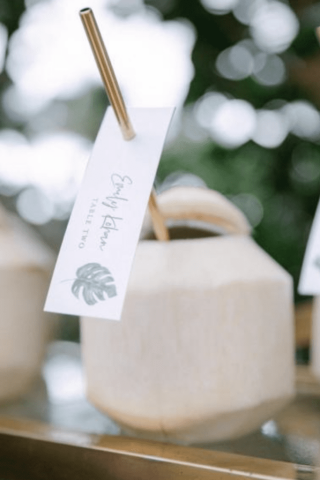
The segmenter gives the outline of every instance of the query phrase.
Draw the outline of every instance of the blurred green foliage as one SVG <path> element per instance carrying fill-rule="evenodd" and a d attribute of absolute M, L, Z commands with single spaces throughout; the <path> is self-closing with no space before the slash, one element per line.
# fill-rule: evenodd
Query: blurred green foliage
<path fill-rule="evenodd" d="M 263 205 L 263 216 L 261 221 L 254 229 L 254 238 L 264 249 L 292 274 L 296 285 L 298 280 L 307 239 L 320 191 L 320 149 L 319 140 L 307 140 L 290 133 L 280 147 L 267 149 L 251 141 L 237 148 L 229 149 L 221 147 L 208 137 L 201 141 L 193 140 L 182 132 L 176 141 L 166 149 L 158 171 L 160 181 L 176 170 L 193 173 L 201 177 L 209 187 L 220 191 L 245 210 L 245 205 L 241 200 L 241 194 L 254 195 Z M 314 31 L 317 24 L 317 16 L 311 13 L 317 2 L 308 0 L 286 2 L 294 11 L 300 22 L 300 30 L 291 47 L 280 55 L 286 66 L 287 72 L 286 81 L 274 86 L 264 86 L 249 76 L 241 80 L 230 80 L 220 75 L 215 66 L 216 59 L 223 50 L 250 36 L 247 26 L 242 24 L 230 13 L 223 15 L 215 15 L 207 11 L 198 0 L 146 0 L 146 4 L 157 10 L 165 21 L 180 19 L 190 22 L 196 31 L 196 41 L 192 55 L 195 72 L 186 101 L 186 115 L 191 111 L 195 102 L 207 92 L 218 91 L 232 98 L 243 99 L 249 102 L 256 108 L 273 108 L 272 103 L 276 100 L 291 101 L 304 99 L 319 107 L 320 97 L 308 76 L 309 60 L 319 63 L 319 78 L 320 74 L 320 60 L 319 47 Z M 74 100 L 68 103 L 71 121 L 66 127 L 93 139 L 103 111 L 102 90 L 98 89 L 87 97 Z M 10 35 L 18 28 L 20 17 L 24 9 L 24 0 L 0 0 L 0 21 L 7 26 Z M 91 114 L 90 131 L 80 131 L 77 122 L 71 122 L 79 108 L 83 111 L 83 103 Z M 0 128 L 9 127 L 26 130 L 27 125 L 18 125 L 8 118 L 1 106 Z M 4 69 L 0 76 L 0 98 L 10 82 Z M 297 174 L 301 157 L 305 162 L 303 168 L 309 168 L 307 178 Z M 295 74 L 297 65 L 301 67 L 300 77 Z"/>
<path fill-rule="evenodd" d="M 223 149 L 212 142 L 198 143 L 180 137 L 180 142 L 167 152 L 161 163 L 158 174 L 161 179 L 176 169 L 194 173 L 204 179 L 209 187 L 217 190 L 234 200 L 237 194 L 246 193 L 255 195 L 262 203 L 264 210 L 262 221 L 254 230 L 254 237 L 261 246 L 287 270 L 291 273 L 297 286 L 307 240 L 320 193 L 320 148 L 319 141 L 313 142 L 304 140 L 290 133 L 284 142 L 278 148 L 266 149 L 252 142 L 233 150 Z M 219 53 L 226 48 L 249 36 L 248 27 L 239 23 L 231 13 L 223 16 L 210 14 L 198 2 L 186 2 L 182 0 L 171 2 L 163 2 L 165 8 L 161 9 L 162 2 L 156 0 L 147 0 L 147 3 L 160 10 L 165 20 L 180 18 L 185 18 L 193 24 L 198 35 L 192 56 L 195 72 L 186 103 L 190 105 L 207 92 L 215 90 L 228 94 L 235 98 L 247 100 L 256 108 L 264 107 L 276 99 L 290 101 L 304 99 L 314 103 L 316 107 L 319 100 L 312 91 L 302 86 L 291 77 L 291 67 L 311 57 L 317 57 L 319 64 L 319 86 L 320 84 L 320 63 L 319 46 L 315 33 L 315 28 L 320 22 L 320 18 L 305 15 L 317 2 L 287 2 L 299 17 L 300 31 L 290 48 L 281 55 L 287 67 L 287 80 L 278 86 L 266 87 L 249 77 L 238 81 L 229 80 L 219 75 L 214 67 L 215 61 Z M 307 181 L 295 174 L 293 160 L 294 156 L 308 161 L 314 165 L 314 176 Z M 307 65 L 304 65 L 304 74 L 308 76 Z M 300 299 L 295 288 L 296 298 Z"/>

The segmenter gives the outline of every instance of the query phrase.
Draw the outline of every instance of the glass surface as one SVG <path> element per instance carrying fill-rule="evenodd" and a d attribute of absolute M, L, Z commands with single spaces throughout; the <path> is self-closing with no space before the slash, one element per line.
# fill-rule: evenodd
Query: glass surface
<path fill-rule="evenodd" d="M 105 415 L 101 413 L 86 400 L 79 344 L 65 341 L 57 341 L 50 345 L 44 366 L 42 378 L 37 380 L 28 394 L 21 399 L 1 406 L 0 411 L 1 416 L 38 420 L 68 430 L 95 434 L 124 435 L 119 426 Z M 299 478 L 309 478 L 313 470 L 307 467 L 319 464 L 320 452 L 320 386 L 310 374 L 307 366 L 297 366 L 297 388 L 298 392 L 296 398 L 289 404 L 274 418 L 265 423 L 258 431 L 235 440 L 211 444 L 195 445 L 203 448 L 274 460 L 290 462 L 304 466 L 299 468 Z"/>

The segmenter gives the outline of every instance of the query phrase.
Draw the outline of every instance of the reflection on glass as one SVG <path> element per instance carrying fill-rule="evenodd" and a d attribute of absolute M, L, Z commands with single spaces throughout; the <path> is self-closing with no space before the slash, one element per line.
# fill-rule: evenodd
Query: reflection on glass
<path fill-rule="evenodd" d="M 261 433 L 267 437 L 276 438 L 280 436 L 279 434 L 277 425 L 275 421 L 274 420 L 270 420 L 266 422 L 266 423 L 262 425 L 261 429 Z"/>
<path fill-rule="evenodd" d="M 56 342 L 52 347 L 53 353 L 43 367 L 43 375 L 46 383 L 49 399 L 51 403 L 60 403 L 82 399 L 84 398 L 84 383 L 82 366 L 79 354 L 79 348 L 77 345 L 70 342 Z"/>
<path fill-rule="evenodd" d="M 89 404 L 85 396 L 85 388 L 82 363 L 81 358 L 80 345 L 69 341 L 57 341 L 49 344 L 47 359 L 43 367 L 43 377 L 46 385 L 48 397 L 48 421 L 54 425 L 63 426 L 64 429 L 69 429 L 78 432 L 80 431 L 100 434 L 105 433 L 111 435 L 120 434 L 120 427 Z M 65 438 L 72 442 L 72 434 L 67 433 Z M 58 439 L 64 436 L 60 435 Z"/>

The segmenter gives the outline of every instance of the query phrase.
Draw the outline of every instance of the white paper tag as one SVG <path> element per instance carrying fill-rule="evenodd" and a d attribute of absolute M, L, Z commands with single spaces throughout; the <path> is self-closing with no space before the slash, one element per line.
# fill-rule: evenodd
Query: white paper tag
<path fill-rule="evenodd" d="M 320 202 L 319 202 L 311 230 L 305 254 L 298 288 L 299 293 L 305 295 L 315 295 L 320 293 Z"/>
<path fill-rule="evenodd" d="M 124 140 L 112 109 L 108 108 L 97 137 L 89 163 L 66 230 L 52 279 L 45 306 L 46 311 L 116 320 L 120 320 L 130 272 L 144 216 L 167 132 L 174 110 L 173 108 L 138 109 L 132 108 L 128 112 L 137 136 L 128 142 Z"/>

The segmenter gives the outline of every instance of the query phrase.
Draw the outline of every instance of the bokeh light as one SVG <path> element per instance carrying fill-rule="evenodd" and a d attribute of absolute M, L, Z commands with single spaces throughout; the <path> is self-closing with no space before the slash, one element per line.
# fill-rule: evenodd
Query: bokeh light
<path fill-rule="evenodd" d="M 229 99 L 220 92 L 208 92 L 195 103 L 193 111 L 194 117 L 198 125 L 209 132 L 215 142 L 227 148 L 236 148 L 251 140 L 263 147 L 269 149 L 277 148 L 283 143 L 290 131 L 301 138 L 307 138 L 314 141 L 320 138 L 320 115 L 313 105 L 304 101 L 299 101 L 288 103 L 276 99 L 263 109 L 255 110 L 251 104 L 243 100 Z"/>
<path fill-rule="evenodd" d="M 255 130 L 256 124 L 256 113 L 251 104 L 243 100 L 237 100 L 235 99 L 224 102 L 215 112 L 211 125 L 211 132 L 212 138 L 220 144 L 229 148 L 235 148 L 245 143 L 250 140 Z"/>
<path fill-rule="evenodd" d="M 8 35 L 7 28 L 1 22 L 0 25 L 0 74 L 2 71 L 4 66 L 5 56 L 7 45 Z"/>
<path fill-rule="evenodd" d="M 282 112 L 271 110 L 261 110 L 257 112 L 257 122 L 255 131 L 252 138 L 256 143 L 266 148 L 275 148 L 282 144 L 286 137 L 289 131 L 287 118 Z"/>
<path fill-rule="evenodd" d="M 254 60 L 253 56 L 249 50 L 245 46 L 240 44 L 233 47 L 227 49 L 220 53 L 216 61 L 216 65 L 217 69 L 222 76 L 234 80 L 240 80 L 245 78 L 249 76 L 253 72 L 254 64 Z"/>
<path fill-rule="evenodd" d="M 237 5 L 238 1 L 239 0 L 201 0 L 201 2 L 205 9 L 209 11 L 211 13 L 218 15 L 223 15 L 229 12 Z"/>
<path fill-rule="evenodd" d="M 163 23 L 155 13 L 143 8 L 136 14 L 123 18 L 104 8 L 105 1 L 99 0 L 93 5 L 96 16 L 127 104 L 134 106 L 165 106 L 172 105 L 181 106 L 186 96 L 193 73 L 193 68 L 190 55 L 196 36 L 191 26 L 185 22 L 174 21 Z M 15 95 L 27 98 L 27 103 L 39 109 L 55 98 L 73 98 L 94 86 L 102 85 L 78 12 L 78 5 L 62 0 L 49 0 L 31 5 L 22 18 L 21 26 L 11 39 L 7 69 L 14 83 Z M 167 73 L 174 71 L 174 76 Z"/>
<path fill-rule="evenodd" d="M 16 191 L 29 183 L 29 177 L 28 160 L 26 160 L 29 156 L 29 146 L 25 137 L 20 133 L 14 130 L 5 129 L 0 131 L 0 176 L 2 185 L 9 186 L 9 190 Z"/>
<path fill-rule="evenodd" d="M 259 3 L 254 10 L 250 23 L 250 28 L 251 34 L 256 44 L 264 51 L 271 53 L 279 53 L 285 51 L 292 42 L 298 33 L 299 29 L 299 23 L 294 13 L 290 7 L 284 3 L 277 1 L 264 1 Z"/>
<path fill-rule="evenodd" d="M 249 25 L 252 18 L 256 9 L 261 5 L 264 0 L 241 0 L 236 3 L 236 4 L 233 9 L 233 13 L 237 20 L 242 23 L 246 25 Z"/>
<path fill-rule="evenodd" d="M 210 139 L 209 133 L 207 128 L 200 124 L 196 117 L 195 112 L 195 106 L 192 104 L 185 107 L 181 119 L 181 132 L 184 137 L 192 141 L 192 143 L 196 143 L 200 145 L 207 143 Z M 171 146 L 166 141 L 165 151 Z"/>
<path fill-rule="evenodd" d="M 31 223 L 38 224 L 43 224 L 54 218 L 63 218 L 69 212 L 79 187 L 90 152 L 91 143 L 76 134 L 61 134 L 43 135 L 33 139 L 30 143 L 23 135 L 11 130 L 3 130 L 0 134 L 0 194 L 15 194 L 22 190 L 18 198 L 17 207 L 20 214 Z"/>
<path fill-rule="evenodd" d="M 303 183 L 310 185 L 310 183 L 315 183 L 317 184 L 320 177 L 320 153 L 309 145 L 304 143 L 297 145 L 292 154 L 292 161 L 293 169 L 292 173 L 295 179 Z"/>
<path fill-rule="evenodd" d="M 272 55 L 261 52 L 255 56 L 254 68 L 253 77 L 256 81 L 262 85 L 267 86 L 275 86 L 280 84 L 284 82 L 286 77 L 286 70 L 285 65 L 283 61 L 280 57 L 276 55 Z"/>
<path fill-rule="evenodd" d="M 44 192 L 34 187 L 30 187 L 22 191 L 19 195 L 16 203 L 17 211 L 22 218 L 28 222 L 34 224 L 39 225 L 47 223 L 53 218 L 54 214 L 54 203 L 46 196 Z"/>
<path fill-rule="evenodd" d="M 42 97 L 30 96 L 26 94 L 20 89 L 19 89 L 14 86 L 10 86 L 5 92 L 2 99 L 3 101 L 3 106 L 7 116 L 13 121 L 18 122 L 23 122 L 30 121 L 31 118 L 36 116 L 41 110 L 44 106 Z M 65 105 L 64 108 L 65 114 L 67 114 L 67 108 Z"/>
<path fill-rule="evenodd" d="M 195 115 L 196 119 L 201 126 L 205 128 L 210 128 L 213 118 L 215 114 L 219 107 L 227 101 L 227 97 L 218 92 L 211 92 L 206 94 L 202 97 L 196 102 L 194 112 L 195 110 Z"/>
<path fill-rule="evenodd" d="M 244 213 L 248 219 L 252 227 L 258 226 L 262 219 L 264 214 L 264 210 L 262 205 L 259 199 L 254 195 L 247 193 L 241 193 L 231 198 L 232 202 L 236 204 Z"/>
<path fill-rule="evenodd" d="M 293 133 L 299 137 L 312 140 L 320 139 L 320 116 L 318 111 L 313 105 L 308 102 L 304 101 L 296 101 L 287 104 L 283 107 L 283 111 L 285 114 L 289 122 L 290 129 Z"/>
<path fill-rule="evenodd" d="M 317 82 L 318 47 L 314 33 L 319 6 L 313 4 L 280 0 L 202 0 L 195 2 L 180 0 L 91 0 L 90 6 L 95 14 L 128 106 L 178 106 L 158 172 L 158 183 L 175 170 L 185 170 L 201 176 L 212 187 L 232 198 L 257 229 L 257 239 L 293 276 L 297 275 L 299 251 L 303 242 L 302 233 L 307 231 L 319 193 L 320 171 L 320 121 Z M 84 138 L 94 139 L 107 102 L 100 77 L 79 16 L 79 0 L 25 0 L 26 10 L 20 19 L 16 9 L 15 25 L 3 18 L 9 31 L 16 29 L 8 44 L 6 27 L 0 23 L 0 68 L 8 46 L 9 56 L 1 78 L 0 189 L 4 204 L 11 208 L 16 207 L 23 218 L 36 225 L 68 217 L 93 145 Z M 46 236 L 52 225 L 38 229 Z M 276 239 L 271 231 L 279 231 Z"/>

